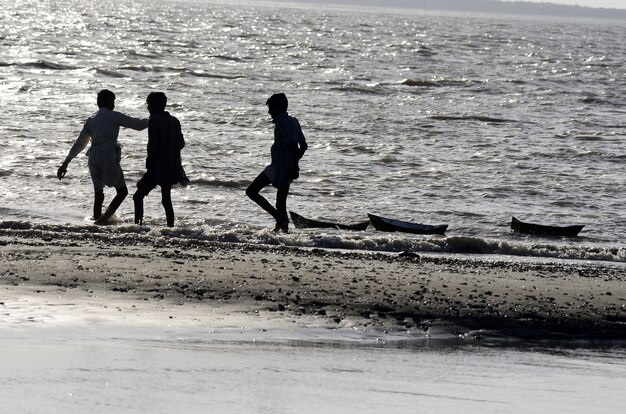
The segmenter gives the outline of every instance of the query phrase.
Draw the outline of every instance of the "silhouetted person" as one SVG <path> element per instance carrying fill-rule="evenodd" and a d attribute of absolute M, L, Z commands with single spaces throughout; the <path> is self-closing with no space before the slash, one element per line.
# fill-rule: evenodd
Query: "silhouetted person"
<path fill-rule="evenodd" d="M 181 162 L 181 151 L 185 144 L 179 120 L 166 111 L 167 97 L 163 92 L 151 92 L 146 99 L 150 116 L 148 127 L 148 138 L 146 167 L 147 171 L 137 184 L 137 190 L 133 196 L 135 211 L 135 224 L 141 225 L 143 221 L 143 200 L 158 184 L 161 188 L 162 202 L 166 215 L 167 226 L 172 227 L 175 220 L 171 197 L 171 189 L 174 184 L 187 184 L 188 180 L 184 172 Z"/>
<path fill-rule="evenodd" d="M 267 101 L 268 111 L 272 118 L 275 125 L 274 132 L 274 141 L 271 147 L 271 164 L 264 169 L 246 189 L 247 196 L 254 201 L 266 211 L 273 216 L 276 221 L 275 232 L 282 231 L 287 233 L 289 220 L 287 214 L 287 208 L 286 203 L 291 182 L 300 176 L 298 163 L 308 147 L 300 125 L 297 119 L 288 115 L 288 101 L 285 94 L 281 93 L 272 95 Z M 270 183 L 277 189 L 276 207 L 272 206 L 259 192 Z"/>
<path fill-rule="evenodd" d="M 118 139 L 120 127 L 125 127 L 143 131 L 148 125 L 148 120 L 134 118 L 114 110 L 115 106 L 115 94 L 108 90 L 101 90 L 97 96 L 97 103 L 99 110 L 85 122 L 83 128 L 65 160 L 57 172 L 57 178 L 62 179 L 66 174 L 69 163 L 91 142 L 91 146 L 88 152 L 89 159 L 88 164 L 95 192 L 93 212 L 97 224 L 106 224 L 109 218 L 113 215 L 128 193 L 123 172 L 120 165 L 121 155 L 121 148 L 118 143 Z M 116 195 L 103 215 L 102 208 L 104 200 L 104 186 L 116 187 Z"/>

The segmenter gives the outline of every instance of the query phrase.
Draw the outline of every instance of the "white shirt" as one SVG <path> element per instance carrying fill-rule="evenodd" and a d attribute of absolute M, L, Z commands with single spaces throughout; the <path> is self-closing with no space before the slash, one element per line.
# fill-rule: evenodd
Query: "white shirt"
<path fill-rule="evenodd" d="M 91 139 L 92 147 L 103 147 L 116 148 L 120 127 L 125 127 L 137 130 L 142 130 L 148 127 L 148 119 L 133 118 L 120 112 L 114 111 L 107 108 L 100 108 L 97 113 L 86 120 L 82 130 L 66 158 L 65 163 L 69 163 L 74 158 L 86 147 Z"/>

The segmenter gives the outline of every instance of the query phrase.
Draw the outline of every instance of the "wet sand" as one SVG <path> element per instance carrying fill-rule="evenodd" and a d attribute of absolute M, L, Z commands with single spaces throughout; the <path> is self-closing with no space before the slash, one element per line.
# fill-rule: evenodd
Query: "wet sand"
<path fill-rule="evenodd" d="M 74 234 L 3 229 L 0 233 L 0 310 L 4 327 L 27 323 L 55 324 L 65 321 L 175 324 L 214 327 L 235 326 L 242 321 L 265 330 L 285 323 L 308 328 L 356 328 L 411 332 L 424 336 L 439 329 L 479 337 L 484 335 L 529 338 L 626 339 L 626 271 L 624 266 L 587 263 L 527 263 L 513 261 L 352 252 L 207 242 L 145 235 Z"/>

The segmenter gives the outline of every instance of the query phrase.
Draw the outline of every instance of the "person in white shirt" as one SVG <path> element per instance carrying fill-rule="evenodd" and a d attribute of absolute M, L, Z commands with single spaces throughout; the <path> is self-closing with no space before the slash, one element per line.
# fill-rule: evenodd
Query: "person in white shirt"
<path fill-rule="evenodd" d="M 118 143 L 119 129 L 125 127 L 140 130 L 147 128 L 149 119 L 134 118 L 114 110 L 115 106 L 115 94 L 108 90 L 101 90 L 97 96 L 97 103 L 99 110 L 92 116 L 85 121 L 83 128 L 62 165 L 58 169 L 57 176 L 60 180 L 65 177 L 69 163 L 91 142 L 91 146 L 87 153 L 89 157 L 88 165 L 94 188 L 95 195 L 94 200 L 94 218 L 96 224 L 106 224 L 128 194 L 124 176 L 120 163 L 121 155 L 121 148 Z M 104 186 L 116 188 L 116 195 L 103 215 L 102 208 L 104 200 Z"/>

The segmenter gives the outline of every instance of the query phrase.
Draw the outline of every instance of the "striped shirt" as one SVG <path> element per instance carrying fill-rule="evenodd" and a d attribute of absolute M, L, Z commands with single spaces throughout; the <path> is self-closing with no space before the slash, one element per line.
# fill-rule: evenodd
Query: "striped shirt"
<path fill-rule="evenodd" d="M 299 169 L 298 162 L 302 157 L 308 147 L 306 140 L 301 128 L 300 124 L 296 118 L 284 113 L 273 120 L 275 125 L 274 134 L 274 140 L 271 150 L 271 164 L 265 170 L 266 175 L 268 176 L 273 186 L 277 188 L 283 188 L 299 177 Z"/>

